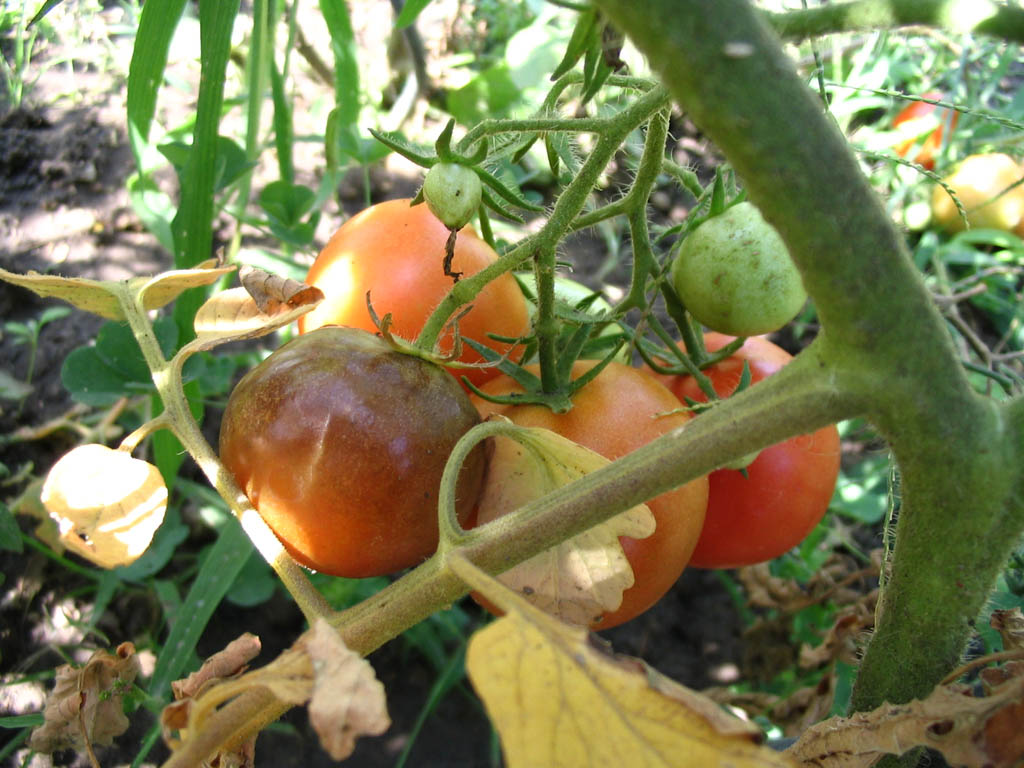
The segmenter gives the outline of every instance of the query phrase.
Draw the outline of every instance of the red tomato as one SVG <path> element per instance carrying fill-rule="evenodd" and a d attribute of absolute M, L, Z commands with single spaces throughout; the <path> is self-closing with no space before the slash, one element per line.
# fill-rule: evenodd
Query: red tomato
<path fill-rule="evenodd" d="M 443 263 L 449 231 L 424 205 L 410 206 L 407 198 L 373 205 L 346 221 L 331 238 L 310 269 L 306 282 L 322 289 L 326 298 L 317 308 L 298 319 L 300 334 L 331 323 L 376 331 L 366 306 L 367 290 L 378 318 L 392 313 L 392 331 L 405 339 L 415 339 L 428 317 L 452 287 L 452 278 L 444 274 Z M 491 282 L 472 302 L 472 307 L 459 321 L 460 334 L 505 354 L 513 345 L 492 340 L 488 333 L 514 338 L 525 335 L 530 327 L 526 301 L 512 274 L 506 274 Z M 469 277 L 495 261 L 498 255 L 468 227 L 458 232 L 452 269 Z M 498 368 L 451 369 L 457 377 L 464 375 L 477 386 L 499 375 Z M 460 362 L 480 362 L 483 358 L 466 345 Z M 443 340 L 442 347 L 451 349 L 451 336 Z"/>
<path fill-rule="evenodd" d="M 610 459 L 619 458 L 660 436 L 685 424 L 690 417 L 684 412 L 669 413 L 681 407 L 679 401 L 649 373 L 613 361 L 600 374 L 573 397 L 573 407 L 568 413 L 556 414 L 546 407 L 537 405 L 502 405 L 471 397 L 483 417 L 499 413 L 520 426 L 547 428 Z M 702 477 L 647 502 L 656 522 L 656 532 L 644 539 L 619 538 L 634 573 L 635 584 L 624 592 L 622 606 L 591 624 L 594 629 L 605 629 L 618 625 L 644 612 L 660 599 L 676 581 L 689 560 L 704 520 L 708 491 L 706 478 Z M 481 388 L 490 395 L 506 394 L 524 391 L 512 378 L 502 376 Z M 577 361 L 572 373 L 576 378 L 595 365 L 595 361 Z"/>
<path fill-rule="evenodd" d="M 957 123 L 960 112 L 952 111 L 952 117 L 949 109 L 941 109 L 937 118 L 941 124 L 927 135 L 913 161 L 928 169 L 934 169 L 934 157 L 942 145 L 943 131 L 947 125 L 952 131 Z M 931 116 L 939 108 L 932 104 L 921 101 L 913 101 L 897 114 L 892 123 L 894 128 L 912 121 Z M 918 139 L 910 139 L 897 145 L 894 149 L 902 158 L 918 143 Z M 923 94 L 923 98 L 938 100 L 943 98 L 943 93 L 934 91 Z"/>
<path fill-rule="evenodd" d="M 690 562 L 692 566 L 708 568 L 731 568 L 762 562 L 779 556 L 803 540 L 824 516 L 832 496 L 839 470 L 840 442 L 836 426 L 829 426 L 811 434 L 797 436 L 762 450 L 746 469 L 747 478 L 739 470 L 721 469 L 711 473 L 708 509 L 705 524 Z M 763 338 L 751 336 L 734 355 L 704 371 L 721 397 L 729 397 L 740 382 L 744 360 L 749 364 L 752 384 L 772 375 L 793 358 L 788 353 Z M 684 402 L 686 397 L 703 402 L 708 399 L 691 376 L 661 376 L 661 380 Z M 710 352 L 720 349 L 734 338 L 716 333 L 707 333 L 705 343 Z"/>

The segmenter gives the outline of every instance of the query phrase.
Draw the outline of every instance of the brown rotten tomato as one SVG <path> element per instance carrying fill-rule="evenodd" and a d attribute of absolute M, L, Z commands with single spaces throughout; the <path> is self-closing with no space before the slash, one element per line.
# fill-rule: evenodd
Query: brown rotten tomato
<path fill-rule="evenodd" d="M 229 397 L 220 433 L 220 458 L 259 512 L 295 559 L 313 569 L 344 577 L 364 577 L 390 573 L 413 566 L 432 554 L 438 542 L 437 501 L 442 470 L 456 441 L 480 419 L 460 385 L 438 365 L 393 350 L 384 340 L 360 329 L 325 327 L 298 337 L 281 347 L 242 379 Z M 464 522 L 479 494 L 484 462 L 483 451 L 475 451 L 465 462 L 457 485 L 457 513 Z"/>
<path fill-rule="evenodd" d="M 840 463 L 840 441 L 836 426 L 828 426 L 810 434 L 799 435 L 760 451 L 743 472 L 736 469 L 722 468 L 709 474 L 710 490 L 706 520 L 691 560 L 691 566 L 707 568 L 731 568 L 762 562 L 779 556 L 803 540 L 825 515 L 834 491 Z M 733 394 L 741 380 L 744 363 L 748 365 L 753 385 L 778 371 L 793 358 L 787 352 L 761 337 L 749 337 L 734 354 L 704 371 L 719 396 L 725 398 Z M 662 381 L 682 400 L 706 401 L 707 397 L 691 376 L 662 376 Z M 732 341 L 733 337 L 709 332 L 704 339 L 708 351 L 716 351 Z"/>
<path fill-rule="evenodd" d="M 445 245 L 451 231 L 424 205 L 411 206 L 408 198 L 378 203 L 358 213 L 340 227 L 317 257 L 305 281 L 323 291 L 325 300 L 298 320 L 300 334 L 328 324 L 351 326 L 374 332 L 375 326 L 367 308 L 367 291 L 377 316 L 392 315 L 392 332 L 409 340 L 419 335 L 428 317 L 454 285 L 444 269 Z M 529 333 L 528 305 L 514 277 L 506 273 L 492 281 L 470 302 L 471 307 L 459 320 L 459 333 L 504 355 L 515 345 L 494 340 L 489 333 L 514 339 Z M 451 269 L 469 278 L 499 258 L 488 244 L 467 227 L 458 231 Z M 499 374 L 497 367 L 451 369 L 455 376 L 465 376 L 477 386 Z M 466 344 L 459 359 L 462 363 L 479 363 L 484 359 Z M 441 340 L 442 352 L 452 350 L 451 334 Z"/>
<path fill-rule="evenodd" d="M 519 426 L 544 428 L 555 432 L 611 460 L 624 456 L 654 439 L 686 424 L 691 415 L 680 411 L 680 401 L 649 373 L 613 361 L 594 379 L 573 396 L 573 408 L 566 413 L 556 414 L 545 406 L 496 404 L 474 396 L 473 401 L 482 415 L 501 414 Z M 701 531 L 708 499 L 708 482 L 705 476 L 646 502 L 656 521 L 655 533 L 645 539 L 619 538 L 634 574 L 635 584 L 624 592 L 621 606 L 595 621 L 591 628 L 604 629 L 619 625 L 646 611 L 668 591 L 687 565 Z M 481 388 L 489 395 L 502 395 L 524 391 L 513 379 L 504 375 Z M 576 361 L 572 377 L 577 378 L 594 366 L 596 361 Z M 488 522 L 482 513 L 476 524 Z M 537 374 L 536 365 L 527 369 Z"/>

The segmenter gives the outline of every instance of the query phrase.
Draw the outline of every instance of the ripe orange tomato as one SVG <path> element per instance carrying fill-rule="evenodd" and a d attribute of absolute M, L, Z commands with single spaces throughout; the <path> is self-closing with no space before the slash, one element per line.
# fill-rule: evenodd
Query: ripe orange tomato
<path fill-rule="evenodd" d="M 669 413 L 680 407 L 679 401 L 649 373 L 613 361 L 600 374 L 573 397 L 573 409 L 560 415 L 541 405 L 502 405 L 471 397 L 483 417 L 499 413 L 521 426 L 549 429 L 610 459 L 619 458 L 660 436 L 685 424 L 690 417 L 684 412 Z M 656 531 L 645 539 L 619 538 L 634 573 L 635 584 L 625 591 L 619 608 L 596 619 L 591 628 L 604 629 L 616 626 L 646 611 L 668 591 L 687 565 L 703 524 L 708 495 L 707 477 L 702 477 L 647 502 L 656 522 Z M 503 375 L 481 388 L 488 394 L 498 395 L 524 391 L 513 379 Z M 579 361 L 574 365 L 573 376 L 578 377 L 595 365 L 595 361 Z M 478 524 L 489 521 L 479 518 Z"/>
<path fill-rule="evenodd" d="M 410 206 L 408 198 L 373 205 L 346 221 L 325 246 L 309 271 L 306 282 L 321 289 L 326 299 L 316 308 L 299 319 L 299 332 L 304 333 L 324 325 L 343 325 L 376 331 L 366 306 L 367 290 L 378 318 L 391 312 L 394 334 L 413 340 L 437 305 L 453 286 L 452 278 L 444 274 L 443 263 L 449 231 L 424 205 Z M 492 281 L 472 302 L 472 308 L 459 321 L 460 334 L 504 354 L 514 345 L 491 340 L 488 332 L 515 339 L 526 334 L 530 326 L 525 298 L 511 273 Z M 458 232 L 452 269 L 470 277 L 497 259 L 495 252 L 468 227 Z M 456 377 L 464 375 L 477 386 L 499 374 L 498 368 L 451 369 Z M 484 359 L 466 345 L 459 360 L 470 364 Z M 442 347 L 450 351 L 452 338 L 442 339 Z"/>
<path fill-rule="evenodd" d="M 913 101 L 898 113 L 892 123 L 894 128 L 916 121 L 922 122 L 922 118 L 937 118 L 940 124 L 927 135 L 912 161 L 928 169 L 933 169 L 935 156 L 942 144 L 943 130 L 947 125 L 951 131 L 956 127 L 960 112 L 943 109 L 939 109 L 936 105 L 921 101 Z M 911 139 L 897 144 L 894 149 L 899 156 L 903 157 L 918 143 L 918 139 Z M 944 97 L 941 92 L 932 91 L 921 95 L 925 99 L 940 100 Z M 938 115 L 933 114 L 938 110 Z"/>
<path fill-rule="evenodd" d="M 329 326 L 294 338 L 243 377 L 229 397 L 221 427 L 219 449 L 223 463 L 267 523 L 297 561 L 316 570 L 348 578 L 381 575 L 414 566 L 434 552 L 438 542 L 437 501 L 442 472 L 455 442 L 480 419 L 465 393 L 442 368 L 427 361 L 394 351 L 382 338 L 361 330 Z M 457 489 L 457 511 L 462 522 L 468 519 L 478 496 L 484 468 L 483 449 L 472 452 L 462 468 Z"/>
<path fill-rule="evenodd" d="M 836 426 L 829 426 L 810 434 L 797 436 L 762 450 L 746 468 L 746 478 L 740 470 L 722 468 L 711 473 L 708 508 L 704 526 L 690 562 L 692 566 L 707 568 L 732 568 L 762 562 L 779 556 L 803 540 L 824 516 L 832 497 L 839 470 L 840 442 Z M 763 338 L 750 336 L 735 354 L 704 371 L 721 397 L 729 397 L 739 385 L 745 360 L 750 368 L 752 385 L 778 371 L 793 358 L 787 352 Z M 686 397 L 703 403 L 708 399 L 691 376 L 660 376 L 661 380 L 684 402 Z M 710 351 L 718 350 L 734 339 L 718 333 L 707 333 L 704 342 Z"/>

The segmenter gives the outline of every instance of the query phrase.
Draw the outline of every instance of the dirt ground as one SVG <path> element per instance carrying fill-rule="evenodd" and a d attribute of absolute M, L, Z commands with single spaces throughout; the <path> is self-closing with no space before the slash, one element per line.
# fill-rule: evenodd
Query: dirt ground
<path fill-rule="evenodd" d="M 128 202 L 124 183 L 135 167 L 125 132 L 124 83 L 112 69 L 98 70 L 85 65 L 76 70 L 76 98 L 67 98 L 61 71 L 48 69 L 33 88 L 25 106 L 0 114 L 0 267 L 19 273 L 29 270 L 108 279 L 155 272 L 169 264 L 169 257 L 142 225 Z M 697 689 L 736 678 L 744 661 L 742 626 L 729 595 L 715 574 L 691 569 L 664 600 L 643 617 L 605 634 L 618 652 L 640 656 L 672 678 Z M 88 611 L 88 601 L 74 597 L 87 582 L 30 547 L 21 555 L 0 551 L 4 579 L 0 604 L 0 671 L 6 680 L 51 668 L 63 660 L 56 650 L 82 640 L 64 614 L 81 617 Z M 364 767 L 393 765 L 436 681 L 436 672 L 423 656 L 398 640 L 370 657 L 389 694 L 392 729 L 383 737 L 363 740 L 347 765 Z M 102 320 L 76 312 L 45 327 L 41 334 L 30 395 L 21 403 L 2 402 L 0 434 L 11 436 L 18 429 L 39 427 L 74 408 L 59 375 L 66 354 L 93 338 Z M 490 766 L 493 734 L 478 700 L 465 680 L 444 698 L 416 741 L 408 765 Z M 251 610 L 225 605 L 216 613 L 198 648 L 200 656 L 217 650 L 245 629 L 263 639 L 263 662 L 292 641 L 304 629 L 300 613 L 279 591 L 271 600 Z M 0 488 L 0 498 L 11 501 L 81 437 L 71 429 L 59 429 L 33 440 L 2 441 L 0 461 L 20 477 Z M 295 711 L 259 738 L 256 764 L 311 767 L 333 764 L 319 747 L 303 712 Z M 112 646 L 127 639 L 139 642 L 157 626 L 159 613 L 154 595 L 129 591 L 114 601 L 99 624 Z M 5 321 L 29 322 L 52 303 L 0 282 L 0 317 Z M 151 719 L 140 709 L 117 747 L 97 751 L 102 766 L 130 763 Z M 594 282 L 593 268 L 605 262 L 606 252 L 597 236 L 584 236 L 569 247 L 569 257 L 577 261 L 579 279 Z M 27 374 L 29 348 L 7 333 L 0 340 L 0 368 L 21 381 Z M 385 168 L 373 173 L 375 199 L 410 193 L 416 181 Z M 15 701 L 0 688 L 0 716 L 39 710 L 38 690 Z M 56 754 L 53 765 L 86 766 L 83 756 Z M 362 192 L 352 180 L 347 202 L 355 209 Z M 200 547 L 209 537 L 198 531 L 182 547 Z M 486 620 L 481 611 L 469 602 L 464 607 L 475 623 Z M 158 763 L 167 752 L 158 744 L 146 762 Z M 655 200 L 666 216 L 677 201 Z M 32 529 L 31 519 L 18 517 L 24 531 Z M 102 11 L 114 25 L 116 7 Z M 186 463 L 185 476 L 198 479 L 198 473 Z M 612 282 L 626 274 L 622 271 L 605 276 Z M 0 730 L 0 743 L 16 732 Z M 84 645 L 101 644 L 94 635 Z"/>

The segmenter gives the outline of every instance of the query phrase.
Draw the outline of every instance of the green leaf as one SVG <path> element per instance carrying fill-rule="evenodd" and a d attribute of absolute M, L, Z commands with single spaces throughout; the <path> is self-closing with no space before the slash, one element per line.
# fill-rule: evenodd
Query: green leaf
<path fill-rule="evenodd" d="M 272 597 L 277 586 L 277 578 L 261 555 L 254 551 L 247 559 L 245 564 L 236 577 L 225 598 L 230 603 L 243 607 L 253 607 L 264 603 Z"/>
<path fill-rule="evenodd" d="M 269 183 L 259 195 L 259 204 L 271 219 L 285 227 L 291 227 L 300 223 L 302 218 L 311 208 L 315 200 L 315 192 L 310 188 L 300 184 L 293 184 L 282 180 Z"/>
<path fill-rule="evenodd" d="M 409 26 L 414 23 L 419 14 L 430 4 L 431 0 L 406 0 L 404 5 L 395 22 L 395 28 L 401 29 Z"/>
<path fill-rule="evenodd" d="M 153 389 L 151 374 L 136 340 L 128 326 L 117 322 L 107 322 L 98 333 L 94 345 L 76 348 L 66 357 L 61 373 L 62 383 L 76 401 L 95 406 L 109 406 L 124 396 L 136 395 Z M 153 329 L 165 358 L 171 356 L 176 348 L 177 328 L 173 320 L 165 316 L 156 319 Z"/>
<path fill-rule="evenodd" d="M 18 525 L 12 513 L 5 503 L 0 500 L 0 550 L 4 550 L 19 553 L 23 552 L 23 543 Z"/>
<path fill-rule="evenodd" d="M 322 16 L 330 34 L 335 63 L 335 102 L 338 112 L 339 127 L 355 126 L 358 122 L 361 101 L 360 94 L 358 59 L 358 51 L 346 2 L 339 2 L 335 0 L 320 0 L 320 8 Z"/>
<path fill-rule="evenodd" d="M 155 112 L 158 93 L 164 77 L 170 44 L 186 4 L 186 0 L 164 0 L 154 3 L 143 4 L 129 69 L 127 84 L 126 109 L 132 146 L 139 168 L 143 167 L 142 159 Z"/>
<path fill-rule="evenodd" d="M 194 656 L 194 649 L 210 619 L 252 551 L 252 545 L 238 522 L 231 518 L 221 527 L 217 541 L 208 552 L 176 620 L 172 625 L 150 682 L 149 693 L 160 700 L 170 699 L 170 682 L 181 677 L 186 665 Z"/>
<path fill-rule="evenodd" d="M 556 80 L 574 68 L 580 57 L 584 55 L 592 45 L 596 38 L 597 11 L 593 8 L 581 13 L 568 44 L 563 58 L 551 75 L 551 81 Z"/>

